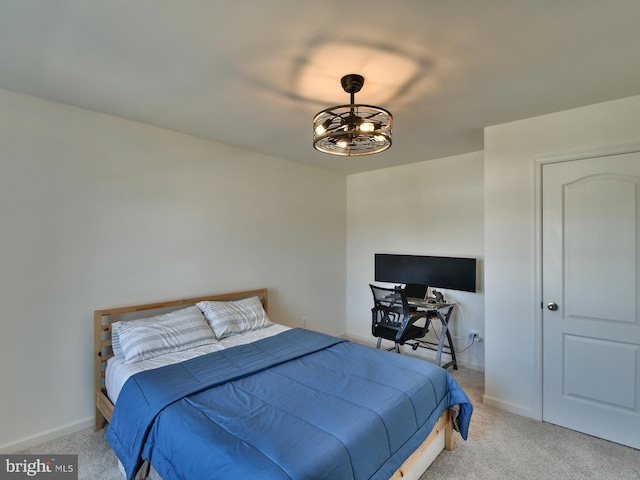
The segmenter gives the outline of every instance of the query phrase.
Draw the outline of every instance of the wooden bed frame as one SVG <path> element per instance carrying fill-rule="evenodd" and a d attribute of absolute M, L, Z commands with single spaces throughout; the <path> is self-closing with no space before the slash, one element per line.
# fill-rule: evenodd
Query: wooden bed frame
<path fill-rule="evenodd" d="M 133 313 L 154 310 L 168 310 L 193 305 L 201 301 L 228 301 L 257 296 L 261 299 L 264 309 L 268 314 L 268 289 L 260 289 L 212 295 L 162 302 L 99 310 L 94 310 L 94 381 L 95 403 L 95 423 L 93 428 L 97 431 L 102 429 L 106 422 L 110 422 L 114 407 L 107 395 L 105 383 L 105 374 L 107 362 L 113 355 L 111 333 L 111 324 L 117 321 L 131 319 L 125 317 Z M 453 450 L 454 446 L 452 417 L 447 409 L 439 419 L 428 437 L 393 475 L 390 480 L 397 480 L 418 479 L 421 475 L 443 449 Z"/>

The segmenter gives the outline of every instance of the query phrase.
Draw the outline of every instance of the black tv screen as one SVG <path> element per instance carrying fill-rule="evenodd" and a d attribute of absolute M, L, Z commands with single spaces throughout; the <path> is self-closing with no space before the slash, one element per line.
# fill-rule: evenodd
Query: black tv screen
<path fill-rule="evenodd" d="M 476 259 L 470 258 L 386 254 L 375 254 L 375 281 L 393 283 L 415 284 L 448 289 L 472 292 L 476 292 Z"/>

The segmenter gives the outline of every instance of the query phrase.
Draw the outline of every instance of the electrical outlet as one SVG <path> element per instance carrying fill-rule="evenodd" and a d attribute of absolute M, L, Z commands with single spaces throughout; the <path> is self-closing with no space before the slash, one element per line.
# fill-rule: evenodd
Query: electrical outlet
<path fill-rule="evenodd" d="M 473 340 L 480 340 L 479 333 L 479 331 L 474 329 L 471 329 L 469 332 L 469 338 Z"/>

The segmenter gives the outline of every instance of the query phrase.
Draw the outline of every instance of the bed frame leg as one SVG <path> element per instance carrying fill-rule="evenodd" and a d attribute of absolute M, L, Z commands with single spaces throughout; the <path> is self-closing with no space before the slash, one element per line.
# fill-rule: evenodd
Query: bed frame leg
<path fill-rule="evenodd" d="M 97 431 L 101 430 L 103 427 L 104 418 L 99 408 L 95 407 L 95 413 L 94 430 Z"/>
<path fill-rule="evenodd" d="M 445 449 L 449 451 L 454 450 L 454 436 L 453 432 L 454 432 L 452 419 L 450 413 L 448 416 L 448 421 L 445 428 Z"/>

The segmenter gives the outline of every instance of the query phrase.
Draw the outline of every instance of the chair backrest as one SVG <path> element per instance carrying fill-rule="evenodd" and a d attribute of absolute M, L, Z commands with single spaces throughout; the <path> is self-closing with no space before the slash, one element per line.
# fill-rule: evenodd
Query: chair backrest
<path fill-rule="evenodd" d="M 369 284 L 371 289 L 374 301 L 374 306 L 372 309 L 374 323 L 382 323 L 394 325 L 400 327 L 410 316 L 410 309 L 405 292 L 401 287 L 387 288 Z"/>

